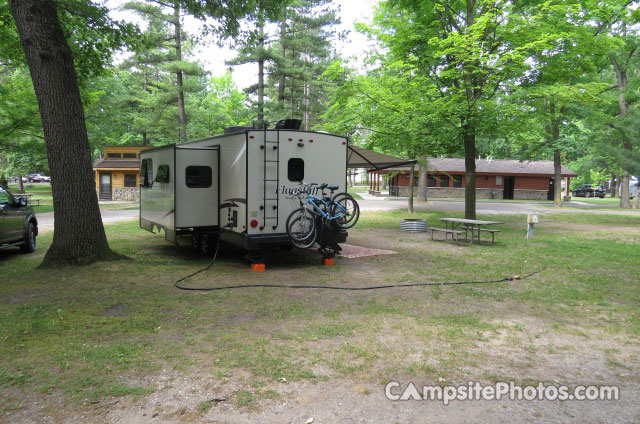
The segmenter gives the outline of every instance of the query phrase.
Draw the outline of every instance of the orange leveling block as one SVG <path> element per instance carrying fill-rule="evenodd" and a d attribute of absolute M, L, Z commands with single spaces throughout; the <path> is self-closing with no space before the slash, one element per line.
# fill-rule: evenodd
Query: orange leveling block
<path fill-rule="evenodd" d="M 254 271 L 260 271 L 262 272 L 266 270 L 265 264 L 261 264 L 253 263 L 255 264 L 251 264 L 251 270 Z"/>

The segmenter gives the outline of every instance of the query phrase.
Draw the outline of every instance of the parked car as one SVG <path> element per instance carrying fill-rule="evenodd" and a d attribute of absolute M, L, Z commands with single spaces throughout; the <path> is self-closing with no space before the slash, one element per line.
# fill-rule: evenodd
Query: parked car
<path fill-rule="evenodd" d="M 590 184 L 583 184 L 572 191 L 574 197 L 596 197 L 605 198 L 607 191 L 603 187 L 597 186 L 593 186 Z"/>
<path fill-rule="evenodd" d="M 33 208 L 29 206 L 26 198 L 22 197 L 14 197 L 4 186 L 0 186 L 0 248 L 19 247 L 22 252 L 27 253 L 33 252 L 36 248 L 36 238 L 38 234 L 38 226 L 36 217 Z"/>
<path fill-rule="evenodd" d="M 51 180 L 50 176 L 43 176 L 43 182 L 45 182 L 50 183 L 51 181 Z"/>
<path fill-rule="evenodd" d="M 37 174 L 29 174 L 28 177 L 29 182 L 36 182 L 34 183 L 44 182 L 45 180 L 45 176 L 41 174 L 35 173 Z"/>

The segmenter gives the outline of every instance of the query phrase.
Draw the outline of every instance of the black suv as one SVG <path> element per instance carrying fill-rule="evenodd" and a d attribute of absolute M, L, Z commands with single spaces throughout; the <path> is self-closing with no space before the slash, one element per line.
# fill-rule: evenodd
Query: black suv
<path fill-rule="evenodd" d="M 37 222 L 34 211 L 27 203 L 27 199 L 22 197 L 18 198 L 14 197 L 5 187 L 0 186 L 0 248 L 14 247 L 20 247 L 20 250 L 25 253 L 30 253 L 34 251 L 36 247 L 36 238 L 38 233 Z"/>
<path fill-rule="evenodd" d="M 606 194 L 606 190 L 602 187 L 597 186 L 593 186 L 590 184 L 586 184 L 580 186 L 573 190 L 573 197 L 597 197 L 604 198 Z"/>

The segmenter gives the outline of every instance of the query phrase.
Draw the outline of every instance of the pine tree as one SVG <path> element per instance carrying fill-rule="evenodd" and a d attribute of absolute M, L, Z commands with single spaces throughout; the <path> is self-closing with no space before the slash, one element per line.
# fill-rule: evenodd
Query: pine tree
<path fill-rule="evenodd" d="M 265 65 L 272 61 L 277 57 L 269 46 L 268 34 L 265 33 L 265 25 L 267 21 L 266 13 L 260 8 L 257 13 L 257 17 L 254 28 L 244 32 L 243 36 L 237 44 L 238 50 L 238 55 L 233 59 L 227 62 L 228 65 L 239 65 L 251 63 L 257 64 L 258 68 L 258 78 L 257 83 L 248 87 L 245 91 L 250 94 L 257 94 L 257 99 L 256 105 L 257 111 L 257 120 L 262 123 L 265 119 L 264 110 L 265 101 L 264 97 L 265 91 Z"/>
<path fill-rule="evenodd" d="M 179 1 L 168 3 L 151 0 L 146 2 L 130 2 L 125 4 L 124 8 L 135 12 L 147 21 L 148 27 L 144 34 L 144 46 L 136 51 L 134 56 L 129 60 L 125 64 L 140 81 L 141 87 L 136 87 L 136 93 L 140 95 L 136 100 L 145 116 L 140 119 L 143 123 L 155 123 L 159 122 L 155 113 L 166 112 L 166 107 L 172 104 L 177 106 L 178 135 L 181 142 L 187 141 L 187 116 L 185 104 L 185 93 L 189 88 L 184 76 L 200 76 L 204 72 L 198 64 L 184 60 L 184 51 L 188 49 L 190 43 L 188 36 L 182 29 L 181 16 L 182 7 Z M 147 128 L 139 128 L 143 138 L 143 144 L 147 142 Z"/>
<path fill-rule="evenodd" d="M 272 51 L 274 59 L 268 69 L 269 73 L 266 92 L 270 99 L 277 99 L 267 104 L 267 113 L 274 118 L 278 119 L 286 116 L 303 120 L 304 129 L 308 130 L 318 122 L 319 116 L 324 110 L 323 102 L 326 96 L 320 77 L 335 56 L 330 41 L 335 35 L 334 26 L 339 23 L 336 7 L 328 0 L 300 0 L 286 8 L 279 23 L 278 40 L 274 45 Z"/>

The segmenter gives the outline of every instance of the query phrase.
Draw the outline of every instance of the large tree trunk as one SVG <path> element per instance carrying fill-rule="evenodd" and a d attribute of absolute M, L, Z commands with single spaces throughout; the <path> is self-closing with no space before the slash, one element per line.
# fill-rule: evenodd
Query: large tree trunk
<path fill-rule="evenodd" d="M 183 82 L 183 73 L 181 69 L 176 72 L 176 80 L 178 99 L 179 127 L 179 138 L 181 142 L 185 142 L 187 138 L 186 129 L 187 121 L 185 108 L 185 104 Z M 180 8 L 180 4 L 177 0 L 174 4 L 174 18 L 176 59 L 178 61 L 182 61 L 181 37 Z"/>
<path fill-rule="evenodd" d="M 562 180 L 561 171 L 561 152 L 557 147 L 559 136 L 559 119 L 556 115 L 555 103 L 553 99 L 549 101 L 545 96 L 544 101 L 545 113 L 548 110 L 550 117 L 545 124 L 545 128 L 547 144 L 554 148 L 554 207 L 562 207 L 562 193 L 561 184 Z"/>
<path fill-rule="evenodd" d="M 561 155 L 559 149 L 555 149 L 554 152 L 554 207 L 562 207 L 562 174 Z"/>
<path fill-rule="evenodd" d="M 427 160 L 426 155 L 420 158 L 418 166 L 418 189 L 417 200 L 420 202 L 427 202 L 427 189 L 426 185 L 427 177 Z"/>
<path fill-rule="evenodd" d="M 23 177 L 21 174 L 18 178 L 18 184 L 20 193 L 24 193 L 24 183 L 22 179 Z"/>
<path fill-rule="evenodd" d="M 609 191 L 612 198 L 615 198 L 617 195 L 617 184 L 616 179 L 617 181 L 617 176 L 614 174 L 612 174 L 611 183 Z"/>
<path fill-rule="evenodd" d="M 630 193 L 629 186 L 630 180 L 630 176 L 628 172 L 623 170 L 621 181 L 620 194 L 620 208 L 631 209 Z"/>
<path fill-rule="evenodd" d="M 9 0 L 30 71 L 39 107 L 47 149 L 49 167 L 51 172 L 53 199 L 55 214 L 53 241 L 43 260 L 41 267 L 85 264 L 101 260 L 110 260 L 124 257 L 109 248 L 104 230 L 95 189 L 90 150 L 83 109 L 71 52 L 58 19 L 54 0 Z"/>
<path fill-rule="evenodd" d="M 465 181 L 466 185 L 465 190 L 465 219 L 476 219 L 476 169 L 475 156 L 476 152 L 475 147 L 475 130 L 476 129 L 465 123 L 463 137 L 465 153 Z"/>
<path fill-rule="evenodd" d="M 627 71 L 621 67 L 616 58 L 612 56 L 612 62 L 616 76 L 616 80 L 618 89 L 618 97 L 619 117 L 623 120 L 625 119 L 628 113 L 628 105 L 626 99 L 626 90 L 628 86 L 628 78 Z M 620 196 L 620 208 L 631 209 L 629 187 L 629 171 L 623 169 L 623 174 L 621 179 Z M 627 135 L 623 133 L 623 148 L 629 151 L 633 150 L 631 142 L 627 139 Z"/>
<path fill-rule="evenodd" d="M 409 183 L 408 192 L 408 212 L 409 214 L 413 214 L 414 210 L 414 189 L 415 173 L 415 169 L 413 164 L 410 169 Z"/>

